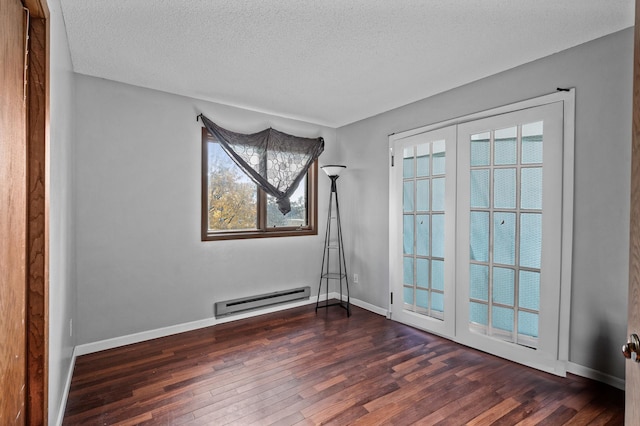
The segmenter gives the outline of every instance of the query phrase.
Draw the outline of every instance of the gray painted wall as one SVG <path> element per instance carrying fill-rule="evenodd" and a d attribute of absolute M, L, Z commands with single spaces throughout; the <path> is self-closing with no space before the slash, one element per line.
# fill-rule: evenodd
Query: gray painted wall
<path fill-rule="evenodd" d="M 201 123 L 196 121 L 196 115 L 201 112 L 227 129 L 248 133 L 271 126 L 285 132 L 310 137 L 322 136 L 325 140 L 325 150 L 320 159 L 322 165 L 335 159 L 335 129 L 225 106 L 91 77 L 77 75 L 75 104 L 76 124 L 76 206 L 78 345 L 212 317 L 214 302 L 306 285 L 316 288 L 320 268 L 324 228 L 321 213 L 319 236 L 200 242 L 201 174 Z M 319 212 L 326 211 L 329 179 L 320 175 L 319 188 Z"/>
<path fill-rule="evenodd" d="M 56 424 L 68 374 L 71 368 L 72 355 L 75 339 L 69 334 L 69 320 L 75 317 L 75 243 L 74 238 L 73 146 L 74 126 L 73 101 L 74 79 L 66 34 L 59 0 L 47 0 L 50 11 L 50 202 L 49 281 L 49 409 L 48 418 L 51 425 Z"/>
<path fill-rule="evenodd" d="M 341 179 L 341 192 L 347 195 L 342 202 L 346 249 L 350 251 L 349 260 L 351 271 L 359 274 L 360 283 L 352 285 L 352 295 L 373 305 L 388 307 L 388 201 L 388 135 L 553 92 L 559 87 L 576 87 L 576 97 L 574 241 L 571 321 L 570 330 L 570 361 L 619 378 L 624 378 L 624 362 L 619 352 L 620 344 L 626 341 L 626 316 L 627 310 L 631 124 L 633 30 L 629 29 L 577 47 L 362 121 L 337 129 L 337 140 L 349 170 Z"/>

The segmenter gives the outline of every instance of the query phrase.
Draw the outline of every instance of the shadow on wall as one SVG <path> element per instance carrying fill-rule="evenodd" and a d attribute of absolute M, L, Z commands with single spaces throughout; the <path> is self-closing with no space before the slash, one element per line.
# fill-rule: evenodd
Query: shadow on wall
<path fill-rule="evenodd" d="M 594 370 L 613 375 L 616 370 L 616 364 L 618 364 L 619 359 L 611 357 L 622 357 L 620 350 L 621 346 L 626 340 L 622 341 L 620 337 L 615 334 L 616 328 L 609 322 L 605 320 L 600 320 L 597 332 L 593 333 L 592 341 L 590 345 L 589 357 L 587 365 Z"/>

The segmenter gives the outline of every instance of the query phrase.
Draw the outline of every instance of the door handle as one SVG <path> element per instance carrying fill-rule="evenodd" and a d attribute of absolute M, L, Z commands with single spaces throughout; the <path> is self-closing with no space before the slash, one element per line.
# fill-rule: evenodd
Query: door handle
<path fill-rule="evenodd" d="M 627 343 L 622 346 L 622 352 L 625 358 L 629 359 L 633 359 L 633 354 L 635 353 L 634 361 L 640 364 L 640 339 L 637 334 L 634 333 L 629 336 Z"/>

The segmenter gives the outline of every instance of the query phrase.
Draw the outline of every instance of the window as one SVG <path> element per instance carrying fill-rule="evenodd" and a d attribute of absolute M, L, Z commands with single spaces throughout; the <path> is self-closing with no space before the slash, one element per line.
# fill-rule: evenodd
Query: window
<path fill-rule="evenodd" d="M 313 235 L 317 235 L 317 160 L 309 169 L 307 174 L 291 197 L 291 211 L 284 216 L 278 209 L 274 197 L 268 195 L 244 174 L 204 128 L 202 132 L 202 241 L 249 238 Z"/>

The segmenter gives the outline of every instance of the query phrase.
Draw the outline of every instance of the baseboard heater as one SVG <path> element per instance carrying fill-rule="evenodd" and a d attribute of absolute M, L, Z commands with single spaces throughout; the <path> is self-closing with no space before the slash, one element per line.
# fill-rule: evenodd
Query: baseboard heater
<path fill-rule="evenodd" d="M 285 290 L 266 294 L 253 296 L 231 300 L 218 302 L 215 303 L 215 315 L 216 317 L 230 314 L 288 302 L 303 299 L 308 299 L 310 296 L 310 287 L 306 286 L 289 290 Z"/>

